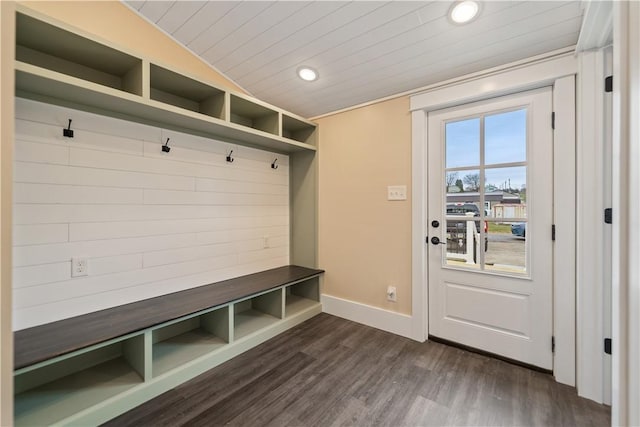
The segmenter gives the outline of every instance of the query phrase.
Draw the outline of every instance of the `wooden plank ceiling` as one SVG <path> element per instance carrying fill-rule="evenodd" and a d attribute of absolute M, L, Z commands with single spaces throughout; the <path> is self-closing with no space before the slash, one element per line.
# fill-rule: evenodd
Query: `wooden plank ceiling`
<path fill-rule="evenodd" d="M 497 1 L 481 2 L 480 16 L 468 25 L 453 25 L 446 16 L 453 2 L 443 1 L 308 1 L 149 1 L 125 1 L 129 6 L 258 98 L 306 117 L 312 117 L 484 69 L 576 44 L 582 20 L 581 2 L 547 1 Z M 304 82 L 296 76 L 296 69 L 302 65 L 312 66 L 321 77 L 315 82 Z"/>

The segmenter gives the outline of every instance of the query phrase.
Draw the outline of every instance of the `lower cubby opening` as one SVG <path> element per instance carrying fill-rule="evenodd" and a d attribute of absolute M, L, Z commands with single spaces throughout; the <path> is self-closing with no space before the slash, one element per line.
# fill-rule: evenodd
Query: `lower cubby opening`
<path fill-rule="evenodd" d="M 240 339 L 275 323 L 282 318 L 282 290 L 278 289 L 234 304 L 234 339 Z"/>
<path fill-rule="evenodd" d="M 293 316 L 294 315 L 316 306 L 319 304 L 319 278 L 317 277 L 289 286 L 285 288 L 285 317 Z"/>
<path fill-rule="evenodd" d="M 182 365 L 221 348 L 229 343 L 229 307 L 227 306 L 204 314 L 153 330 L 153 347 L 152 354 L 153 362 L 153 376 L 156 377 Z"/>
<path fill-rule="evenodd" d="M 14 379 L 15 394 L 14 409 L 16 426 L 50 425 L 61 421 L 77 413 L 118 395 L 142 383 L 144 375 L 144 337 L 140 335 L 134 337 L 82 353 L 57 362 L 33 369 L 27 369 L 16 372 Z"/>

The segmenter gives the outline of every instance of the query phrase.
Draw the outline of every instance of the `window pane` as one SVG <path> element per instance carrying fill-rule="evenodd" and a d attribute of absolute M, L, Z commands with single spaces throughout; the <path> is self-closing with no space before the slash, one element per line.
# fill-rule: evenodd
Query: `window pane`
<path fill-rule="evenodd" d="M 519 167 L 495 168 L 489 168 L 485 170 L 485 208 L 486 216 L 490 218 L 527 218 L 526 197 L 526 166 Z"/>
<path fill-rule="evenodd" d="M 456 219 L 447 219 L 446 242 L 446 265 L 453 266 L 479 269 L 480 265 L 480 251 L 485 250 L 480 243 L 481 239 L 480 232 L 480 220 L 469 220 L 466 218 L 474 214 L 462 215 Z"/>
<path fill-rule="evenodd" d="M 446 215 L 464 215 L 469 212 L 471 212 L 479 216 L 481 211 L 479 190 L 480 188 L 480 170 L 469 170 L 467 171 L 451 171 L 445 172 L 446 208 Z"/>
<path fill-rule="evenodd" d="M 456 202 L 479 201 L 480 179 L 480 173 L 476 168 L 475 170 L 455 171 L 445 171 L 445 188 L 447 195 L 447 202 Z"/>
<path fill-rule="evenodd" d="M 485 270 L 495 272 L 523 274 L 526 273 L 526 252 L 527 248 L 526 235 L 526 223 L 502 224 L 488 223 L 488 249 L 485 254 Z"/>
<path fill-rule="evenodd" d="M 526 161 L 526 140 L 527 130 L 526 128 L 527 110 L 525 109 L 492 115 L 485 116 L 485 165 L 505 163 L 521 162 Z"/>
<path fill-rule="evenodd" d="M 446 168 L 472 166 L 478 166 L 480 162 L 480 118 L 476 118 L 466 120 L 447 123 L 445 129 L 446 153 Z"/>

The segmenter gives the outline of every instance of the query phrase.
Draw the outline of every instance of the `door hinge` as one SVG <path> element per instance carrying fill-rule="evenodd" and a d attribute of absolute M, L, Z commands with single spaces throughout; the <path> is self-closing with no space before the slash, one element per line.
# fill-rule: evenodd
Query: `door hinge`
<path fill-rule="evenodd" d="M 612 224 L 612 208 L 606 208 L 604 211 L 604 222 L 607 224 Z"/>
<path fill-rule="evenodd" d="M 556 225 L 552 223 L 551 234 L 552 241 L 555 241 L 556 239 Z"/>
<path fill-rule="evenodd" d="M 608 93 L 613 91 L 613 76 L 607 76 L 605 79 L 605 92 L 607 92 Z"/>
<path fill-rule="evenodd" d="M 555 112 L 552 112 L 551 115 L 551 125 L 552 129 L 555 129 Z"/>
<path fill-rule="evenodd" d="M 555 336 L 552 336 L 551 339 L 551 349 L 552 353 L 555 353 Z"/>
<path fill-rule="evenodd" d="M 611 355 L 612 353 L 612 339 L 610 338 L 605 338 L 604 341 L 604 352 L 607 354 Z"/>

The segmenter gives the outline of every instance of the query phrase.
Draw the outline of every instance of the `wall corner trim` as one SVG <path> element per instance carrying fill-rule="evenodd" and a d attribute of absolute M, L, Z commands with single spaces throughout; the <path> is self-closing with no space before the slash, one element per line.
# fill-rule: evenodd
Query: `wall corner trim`
<path fill-rule="evenodd" d="M 412 316 L 387 310 L 356 302 L 324 294 L 321 294 L 321 300 L 323 312 L 368 326 L 408 338 L 415 339 L 412 335 Z"/>

